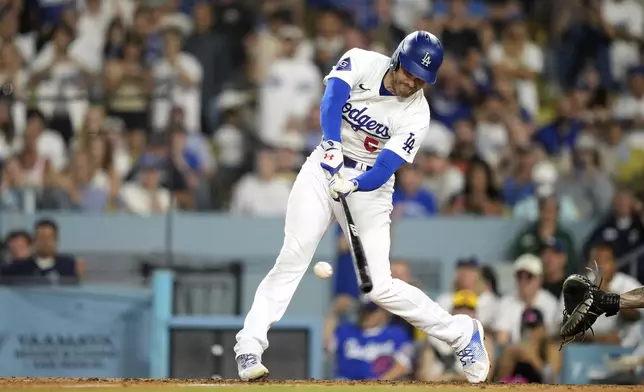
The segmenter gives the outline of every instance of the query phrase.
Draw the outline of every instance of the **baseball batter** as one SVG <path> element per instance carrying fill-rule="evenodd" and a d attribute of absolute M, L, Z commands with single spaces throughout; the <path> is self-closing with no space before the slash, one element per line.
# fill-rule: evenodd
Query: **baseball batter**
<path fill-rule="evenodd" d="M 486 381 L 489 370 L 489 358 L 483 343 L 484 335 L 480 322 L 465 315 L 452 316 L 417 288 L 391 277 L 389 260 L 390 246 L 390 218 L 395 171 L 406 162 L 412 162 L 429 128 L 430 118 L 429 108 L 422 89 L 428 84 L 435 83 L 438 70 L 443 60 L 443 46 L 435 36 L 425 31 L 418 31 L 409 35 L 401 42 L 391 58 L 373 52 L 355 48 L 345 53 L 324 80 L 326 87 L 321 103 L 320 119 L 323 131 L 323 139 L 319 147 L 308 157 L 296 179 L 289 198 L 286 218 L 284 243 L 274 266 L 258 287 L 252 307 L 245 320 L 244 327 L 237 335 L 235 350 L 240 379 L 254 380 L 266 377 L 270 371 L 260 362 L 263 352 L 268 348 L 267 333 L 271 325 L 282 318 L 295 291 L 310 263 L 320 240 L 335 217 L 342 217 L 342 207 L 336 200 L 338 194 L 345 195 L 362 240 L 374 287 L 369 296 L 370 300 L 392 313 L 402 317 L 419 329 L 447 343 L 456 351 L 468 380 L 473 383 Z"/>

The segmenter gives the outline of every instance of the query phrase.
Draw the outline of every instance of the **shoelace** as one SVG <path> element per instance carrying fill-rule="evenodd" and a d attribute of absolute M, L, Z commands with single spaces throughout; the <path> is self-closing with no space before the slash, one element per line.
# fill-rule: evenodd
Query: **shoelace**
<path fill-rule="evenodd" d="M 257 357 L 253 355 L 247 354 L 249 355 L 241 355 L 240 359 L 242 363 L 242 367 L 245 368 L 257 364 Z"/>
<path fill-rule="evenodd" d="M 472 350 L 470 348 L 466 348 L 461 351 L 457 353 L 458 356 L 462 366 L 464 367 L 469 364 L 475 362 L 474 358 L 474 354 Z"/>

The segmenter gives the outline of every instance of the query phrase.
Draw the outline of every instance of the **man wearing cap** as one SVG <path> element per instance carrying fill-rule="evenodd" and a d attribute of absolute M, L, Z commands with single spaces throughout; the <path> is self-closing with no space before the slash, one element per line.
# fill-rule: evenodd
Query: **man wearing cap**
<path fill-rule="evenodd" d="M 503 382 L 520 383 L 554 383 L 561 368 L 561 354 L 557 345 L 550 342 L 546 331 L 543 313 L 538 308 L 526 308 L 521 315 L 521 342 L 505 348 L 499 362 L 498 379 Z"/>
<path fill-rule="evenodd" d="M 335 352 L 336 356 L 334 378 L 348 380 L 365 380 L 369 379 L 394 380 L 403 378 L 410 373 L 412 367 L 413 343 L 408 333 L 401 326 L 389 324 L 390 314 L 373 302 L 365 301 L 360 306 L 357 323 L 345 323 L 338 326 L 335 331 L 334 340 L 331 345 L 330 350 Z"/>
<path fill-rule="evenodd" d="M 417 371 L 416 378 L 423 381 L 466 381 L 462 371 L 462 367 L 448 344 L 429 336 L 426 343 L 422 348 L 419 355 L 419 363 Z M 459 290 L 449 294 L 449 303 L 452 314 L 463 314 L 472 317 L 478 317 L 480 302 L 480 298 L 475 291 L 468 290 Z M 488 352 L 491 356 L 490 362 L 492 365 L 489 374 L 493 376 L 495 360 L 492 356 L 495 352 L 493 339 L 488 335 L 485 342 Z"/>
<path fill-rule="evenodd" d="M 286 130 L 288 120 L 292 118 L 304 119 L 321 96 L 323 87 L 321 82 L 322 76 L 313 62 L 309 59 L 301 58 L 296 55 L 304 36 L 299 27 L 292 25 L 284 25 L 277 31 L 281 41 L 281 55 L 269 66 L 266 78 L 261 87 L 259 98 L 259 135 L 262 141 L 272 145 L 278 143 Z"/>
<path fill-rule="evenodd" d="M 567 254 L 561 241 L 553 237 L 552 237 L 544 241 L 543 247 L 541 253 L 541 259 L 543 263 L 544 271 L 544 275 L 543 288 L 557 298 L 561 297 L 563 283 L 567 276 L 566 270 L 567 262 Z"/>
<path fill-rule="evenodd" d="M 140 163 L 140 177 L 139 181 L 126 182 L 121 188 L 119 195 L 121 201 L 125 209 L 130 212 L 143 215 L 166 212 L 170 207 L 170 192 L 161 186 L 161 174 L 160 170 L 163 163 L 161 159 L 149 154 L 142 156 Z"/>
<path fill-rule="evenodd" d="M 559 304 L 556 297 L 542 288 L 543 278 L 543 268 L 541 260 L 537 256 L 530 254 L 525 254 L 517 258 L 514 265 L 516 284 L 516 290 L 500 299 L 499 310 L 496 318 L 494 328 L 497 333 L 497 340 L 499 344 L 517 343 L 521 341 L 521 315 L 526 308 L 531 307 L 539 309 L 544 315 L 545 324 L 549 334 L 556 333 Z"/>

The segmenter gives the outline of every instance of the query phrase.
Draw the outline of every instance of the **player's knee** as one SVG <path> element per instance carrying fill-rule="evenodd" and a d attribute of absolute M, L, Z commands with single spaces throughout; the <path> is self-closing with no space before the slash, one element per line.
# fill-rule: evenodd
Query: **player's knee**
<path fill-rule="evenodd" d="M 394 281 L 390 276 L 389 278 L 376 281 L 373 282 L 373 288 L 368 296 L 371 301 L 377 304 L 384 300 L 390 296 L 394 288 Z"/>

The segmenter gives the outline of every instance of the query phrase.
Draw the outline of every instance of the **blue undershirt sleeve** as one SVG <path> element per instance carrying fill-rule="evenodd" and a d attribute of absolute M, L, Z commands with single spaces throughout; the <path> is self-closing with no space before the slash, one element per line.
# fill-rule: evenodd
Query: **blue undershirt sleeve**
<path fill-rule="evenodd" d="M 354 179 L 358 184 L 358 191 L 372 191 L 379 188 L 387 182 L 400 166 L 404 164 L 405 160 L 394 152 L 385 148 L 378 156 L 372 169 L 360 175 Z"/>
<path fill-rule="evenodd" d="M 320 108 L 320 122 L 324 139 L 339 142 L 341 143 L 341 134 L 342 108 L 349 98 L 351 89 L 348 83 L 341 79 L 337 78 L 330 78 L 327 82 L 324 95 L 321 101 Z"/>

